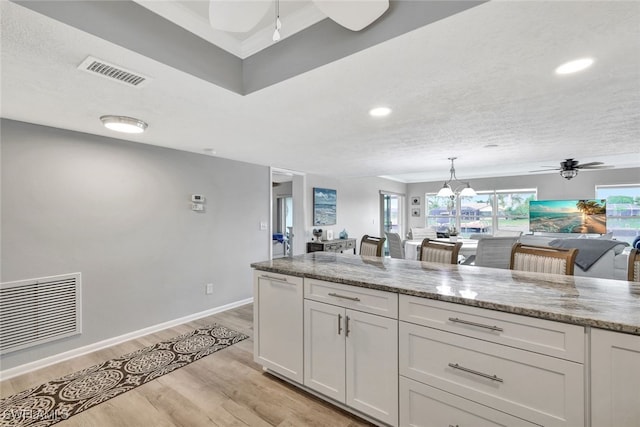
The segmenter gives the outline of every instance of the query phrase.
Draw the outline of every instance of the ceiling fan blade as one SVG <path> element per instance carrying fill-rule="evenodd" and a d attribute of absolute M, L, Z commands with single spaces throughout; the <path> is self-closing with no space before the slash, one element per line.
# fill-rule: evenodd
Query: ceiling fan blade
<path fill-rule="evenodd" d="M 224 31 L 244 33 L 249 31 L 255 27 L 267 13 L 272 3 L 266 1 L 254 0 L 250 1 L 232 0 L 210 0 L 209 7 L 209 17 L 210 25 L 215 29 Z"/>
<path fill-rule="evenodd" d="M 359 31 L 371 24 L 389 9 L 389 0 L 383 0 L 354 1 L 350 0 L 313 0 L 317 8 L 335 22 L 344 27 L 353 31 Z"/>
<path fill-rule="evenodd" d="M 545 169 L 529 171 L 529 173 L 540 172 L 548 172 L 561 170 L 558 168 L 552 168 L 550 167 L 549 169 Z"/>
<path fill-rule="evenodd" d="M 603 165 L 605 164 L 602 162 L 589 162 L 591 163 L 586 163 L 577 165 L 576 167 L 579 168 L 586 168 Z"/>
<path fill-rule="evenodd" d="M 607 165 L 595 165 L 591 166 L 578 166 L 579 169 L 585 169 L 587 170 L 592 169 L 590 170 L 599 169 L 603 169 L 612 168 L 615 166 Z"/>

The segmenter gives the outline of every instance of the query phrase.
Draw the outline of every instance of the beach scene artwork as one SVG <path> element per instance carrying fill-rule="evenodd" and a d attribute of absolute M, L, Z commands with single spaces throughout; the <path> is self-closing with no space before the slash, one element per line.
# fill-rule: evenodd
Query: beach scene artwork
<path fill-rule="evenodd" d="M 313 188 L 313 225 L 336 225 L 336 213 L 337 191 L 332 189 L 318 188 Z"/>
<path fill-rule="evenodd" d="M 531 201 L 529 207 L 529 222 L 531 232 L 568 233 L 606 234 L 606 199 L 583 199 L 581 200 L 553 200 Z"/>

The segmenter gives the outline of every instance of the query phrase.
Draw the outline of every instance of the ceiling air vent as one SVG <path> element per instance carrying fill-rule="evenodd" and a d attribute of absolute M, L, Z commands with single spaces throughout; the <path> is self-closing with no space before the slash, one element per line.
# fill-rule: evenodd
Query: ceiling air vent
<path fill-rule="evenodd" d="M 149 81 L 149 78 L 141 74 L 125 69 L 121 67 L 93 57 L 89 56 L 78 66 L 78 69 L 102 76 L 103 77 L 136 87 L 141 87 Z"/>

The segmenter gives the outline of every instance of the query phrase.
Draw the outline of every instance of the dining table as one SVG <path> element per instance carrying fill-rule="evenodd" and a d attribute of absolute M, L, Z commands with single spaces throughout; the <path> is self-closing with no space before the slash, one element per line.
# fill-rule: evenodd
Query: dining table
<path fill-rule="evenodd" d="M 455 241 L 462 243 L 459 253 L 463 258 L 458 261 L 462 262 L 471 255 L 475 255 L 477 250 L 478 240 L 462 238 L 457 238 Z M 417 240 L 406 240 L 404 243 L 405 259 L 414 260 L 419 260 L 420 247 L 422 243 L 422 238 Z M 452 242 L 451 238 L 438 238 L 433 240 L 444 242 Z"/>

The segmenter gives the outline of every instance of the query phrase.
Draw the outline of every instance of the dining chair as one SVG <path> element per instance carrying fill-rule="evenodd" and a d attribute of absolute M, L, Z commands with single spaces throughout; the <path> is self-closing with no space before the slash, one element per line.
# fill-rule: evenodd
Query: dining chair
<path fill-rule="evenodd" d="M 522 231 L 504 230 L 495 230 L 492 235 L 494 237 L 518 237 L 522 236 Z"/>
<path fill-rule="evenodd" d="M 535 272 L 570 275 L 574 275 L 574 264 L 578 251 L 576 248 L 558 248 L 546 246 L 541 246 L 527 245 L 520 243 L 516 243 L 512 249 L 510 261 L 510 269 L 513 270 Z"/>
<path fill-rule="evenodd" d="M 382 257 L 382 252 L 383 246 L 386 239 L 383 237 L 377 237 L 366 235 L 364 235 L 361 240 L 360 249 L 360 255 Z"/>
<path fill-rule="evenodd" d="M 510 268 L 510 262 L 511 252 L 514 244 L 518 243 L 519 237 L 514 236 L 508 237 L 494 237 L 486 236 L 479 239 L 475 256 L 473 261 L 473 265 L 478 266 L 495 268 L 508 269 Z"/>
<path fill-rule="evenodd" d="M 437 233 L 435 229 L 429 228 L 410 228 L 409 235 L 409 240 L 421 240 L 425 238 L 430 238 L 434 239 L 437 238 Z"/>
<path fill-rule="evenodd" d="M 388 242 L 389 248 L 389 253 L 391 258 L 404 259 L 405 257 L 404 248 L 401 236 L 397 233 L 385 232 L 385 235 Z"/>
<path fill-rule="evenodd" d="M 635 248 L 630 251 L 629 255 L 628 264 L 628 274 L 627 281 L 640 282 L 640 250 Z"/>
<path fill-rule="evenodd" d="M 450 264 L 457 264 L 458 256 L 462 243 L 460 242 L 450 242 L 438 241 L 427 238 L 422 241 L 421 247 L 420 260 L 423 261 Z"/>

